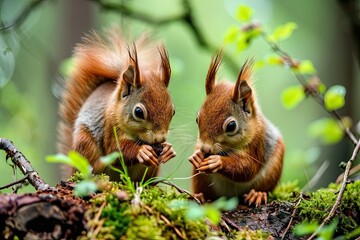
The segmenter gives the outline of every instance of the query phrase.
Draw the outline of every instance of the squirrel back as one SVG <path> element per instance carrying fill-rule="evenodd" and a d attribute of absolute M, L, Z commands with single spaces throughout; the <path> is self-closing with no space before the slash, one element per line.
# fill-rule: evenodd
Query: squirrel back
<path fill-rule="evenodd" d="M 58 152 L 66 154 L 72 149 L 78 150 L 77 146 L 81 144 L 79 140 L 85 140 L 80 149 L 80 153 L 87 157 L 95 168 L 97 159 L 99 154 L 104 155 L 116 150 L 113 130 L 116 126 L 120 140 L 127 140 L 137 142 L 153 143 L 153 138 L 141 139 L 134 133 L 134 120 L 131 115 L 136 101 L 146 105 L 149 119 L 139 119 L 139 125 L 146 125 L 147 130 L 161 129 L 167 134 L 168 127 L 172 116 L 173 107 L 167 89 L 170 78 L 170 67 L 167 54 L 163 45 L 152 42 L 148 36 L 144 34 L 133 43 L 129 43 L 122 32 L 117 29 L 108 29 L 103 36 L 93 32 L 85 37 L 83 42 L 75 47 L 74 58 L 74 67 L 70 77 L 67 81 L 62 96 L 59 112 L 61 119 L 58 130 Z M 157 108 L 161 108 L 170 113 L 160 114 Z M 69 169 L 64 169 L 63 177 L 69 176 Z M 89 138 L 95 138 L 94 143 L 88 143 Z M 89 137 L 84 134 L 84 129 L 89 133 Z M 146 111 L 145 106 L 140 106 L 142 110 Z M 81 138 L 76 138 L 77 133 Z M 103 145 L 99 145 L 100 139 Z M 92 154 L 87 152 L 97 153 Z"/>
<path fill-rule="evenodd" d="M 196 120 L 199 128 L 199 136 L 195 152 L 189 159 L 193 166 L 193 173 L 213 173 L 196 175 L 193 179 L 192 186 L 194 193 L 203 195 L 205 200 L 214 200 L 222 196 L 228 197 L 241 196 L 251 190 L 265 192 L 272 190 L 280 179 L 283 159 L 284 147 L 281 135 L 277 129 L 262 113 L 256 101 L 255 89 L 252 85 L 252 61 L 248 61 L 242 66 L 235 84 L 225 81 L 216 83 L 216 75 L 222 59 L 222 51 L 212 59 L 207 75 L 205 87 L 207 96 L 199 112 Z M 263 201 L 263 194 L 259 197 L 254 197 L 256 203 Z"/>

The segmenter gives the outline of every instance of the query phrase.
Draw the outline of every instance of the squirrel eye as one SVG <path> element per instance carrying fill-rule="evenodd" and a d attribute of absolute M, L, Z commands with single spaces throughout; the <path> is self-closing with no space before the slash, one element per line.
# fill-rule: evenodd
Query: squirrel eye
<path fill-rule="evenodd" d="M 236 118 L 230 117 L 227 119 L 226 119 L 223 125 L 223 128 L 225 132 L 226 133 L 231 136 L 236 134 L 235 133 L 238 131 L 238 125 L 235 119 Z"/>
<path fill-rule="evenodd" d="M 146 116 L 146 111 L 144 107 L 143 108 L 142 104 L 137 104 L 134 109 L 133 111 L 133 115 L 136 120 L 144 120 Z"/>

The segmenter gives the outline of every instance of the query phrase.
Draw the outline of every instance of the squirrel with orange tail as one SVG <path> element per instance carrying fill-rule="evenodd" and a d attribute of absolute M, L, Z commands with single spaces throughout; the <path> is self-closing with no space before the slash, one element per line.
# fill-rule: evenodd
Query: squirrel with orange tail
<path fill-rule="evenodd" d="M 167 88 L 169 84 L 171 72 L 168 55 L 163 45 L 150 41 L 149 37 L 143 35 L 130 45 L 119 30 L 109 29 L 103 37 L 94 32 L 88 35 L 83 42 L 76 47 L 74 57 L 75 63 L 74 70 L 65 85 L 60 106 L 59 142 L 58 147 L 59 152 L 67 154 L 69 150 L 73 149 L 87 158 L 93 167 L 93 173 L 107 173 L 112 180 L 119 180 L 119 174 L 112 171 L 100 162 L 100 157 L 119 150 L 118 145 L 121 151 L 131 179 L 140 182 L 146 171 L 145 179 L 156 176 L 159 170 L 159 164 L 168 161 L 176 155 L 172 145 L 166 141 L 170 123 L 175 111 Z M 121 168 L 119 160 L 114 163 L 114 167 Z M 74 170 L 64 174 L 69 176 Z"/>
<path fill-rule="evenodd" d="M 278 130 L 262 113 L 257 103 L 253 86 L 251 85 L 252 63 L 248 61 L 242 66 L 235 85 L 225 81 L 216 84 L 216 74 L 221 63 L 222 51 L 212 58 L 206 79 L 206 98 L 199 112 L 196 120 L 199 128 L 199 136 L 195 151 L 189 158 L 193 166 L 193 173 L 192 188 L 194 193 L 200 195 L 203 201 L 212 201 L 222 197 L 241 197 L 245 196 L 245 200 L 249 205 L 253 204 L 257 206 L 263 203 L 267 204 L 267 192 L 271 191 L 279 181 L 282 171 L 284 148 L 282 137 Z"/>

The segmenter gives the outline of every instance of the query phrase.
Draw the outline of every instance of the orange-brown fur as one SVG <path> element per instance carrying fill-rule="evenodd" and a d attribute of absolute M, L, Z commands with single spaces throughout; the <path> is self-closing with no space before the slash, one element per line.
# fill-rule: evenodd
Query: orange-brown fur
<path fill-rule="evenodd" d="M 149 167 L 146 179 L 158 173 L 158 166 L 139 164 L 138 155 L 144 144 L 148 145 L 165 141 L 173 111 L 173 106 L 167 88 L 170 78 L 170 67 L 167 54 L 163 45 L 151 42 L 147 36 L 142 36 L 133 44 L 126 40 L 123 33 L 115 29 L 110 29 L 102 37 L 94 32 L 87 36 L 82 43 L 76 47 L 74 56 L 75 66 L 73 71 L 65 86 L 59 110 L 61 118 L 58 130 L 59 134 L 58 151 L 65 154 L 72 149 L 78 151 L 88 159 L 93 167 L 95 173 L 107 172 L 113 180 L 118 179 L 118 175 L 103 166 L 99 161 L 99 157 L 117 151 L 119 145 L 133 181 L 140 181 L 146 168 Z M 142 103 L 147 111 L 147 118 L 142 122 L 136 122 L 132 117 L 131 113 L 133 108 L 138 103 Z M 98 122 L 92 119 L 92 111 L 99 118 Z M 62 174 L 65 178 L 73 172 L 68 170 Z M 119 141 L 117 143 L 114 134 L 114 127 Z M 115 166 L 120 168 L 120 164 L 116 161 Z M 130 65 L 136 70 L 130 71 Z M 92 108 L 99 109 L 99 111 L 91 110 Z M 129 76 L 135 78 L 129 80 Z M 85 123 L 90 122 L 88 127 Z"/>
<path fill-rule="evenodd" d="M 237 196 L 241 198 L 252 189 L 259 192 L 267 192 L 273 190 L 280 178 L 282 169 L 284 150 L 284 146 L 281 135 L 273 125 L 263 116 L 259 107 L 256 102 L 255 90 L 251 84 L 251 63 L 245 63 L 240 72 L 235 85 L 225 81 L 215 84 L 217 70 L 221 62 L 222 52 L 213 58 L 209 68 L 205 86 L 207 96 L 199 112 L 197 119 L 199 127 L 199 137 L 195 152 L 189 159 L 193 166 L 193 174 L 197 174 L 192 181 L 192 189 L 195 194 L 203 194 L 204 200 L 215 200 L 221 196 L 230 197 Z M 223 126 L 228 119 L 237 121 L 239 128 L 235 134 L 227 136 Z"/>

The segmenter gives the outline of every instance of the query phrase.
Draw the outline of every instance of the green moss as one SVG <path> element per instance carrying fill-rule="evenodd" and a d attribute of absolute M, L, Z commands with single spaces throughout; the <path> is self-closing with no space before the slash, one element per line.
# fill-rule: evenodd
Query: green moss
<path fill-rule="evenodd" d="M 291 201 L 293 200 L 299 195 L 300 189 L 298 185 L 298 181 L 291 181 L 293 182 L 289 182 L 278 184 L 278 185 L 273 191 L 269 193 L 269 202 L 274 200 L 281 201 Z"/>
<path fill-rule="evenodd" d="M 98 194 L 90 201 L 94 204 L 88 211 L 88 229 L 90 229 L 87 236 L 83 236 L 83 239 L 157 239 L 179 239 L 179 235 L 187 239 L 204 239 L 211 234 L 208 225 L 203 221 L 192 221 L 186 218 L 186 213 L 185 209 L 174 209 L 170 208 L 169 203 L 174 199 L 186 199 L 188 195 L 179 194 L 171 188 L 166 187 L 150 186 L 144 188 L 140 196 L 141 202 L 139 209 L 134 209 L 131 204 L 131 199 L 135 199 L 131 192 L 125 186 L 120 183 L 111 182 L 99 184 L 105 186 L 104 192 Z M 101 214 L 97 220 L 95 216 L 100 212 Z"/>
<path fill-rule="evenodd" d="M 247 228 L 245 228 L 240 231 L 238 231 L 235 235 L 233 239 L 236 240 L 263 240 L 267 239 L 270 235 L 270 234 L 263 231 L 259 229 L 260 230 L 251 230 Z"/>
<path fill-rule="evenodd" d="M 107 220 L 103 223 L 105 227 L 111 227 L 113 228 L 112 235 L 117 239 L 123 235 L 126 231 L 127 230 L 130 223 L 129 204 L 128 202 L 120 202 L 118 198 L 111 194 L 106 195 L 106 200 L 107 204 L 104 208 L 100 217 Z"/>
<path fill-rule="evenodd" d="M 302 221 L 307 222 L 305 221 L 312 222 L 311 221 L 319 223 L 327 216 L 330 210 L 335 203 L 340 186 L 334 184 L 330 184 L 328 188 L 324 188 L 310 194 L 310 199 L 305 199 L 301 201 L 298 207 L 299 211 L 299 217 Z M 337 212 L 336 211 L 336 216 L 339 220 L 338 228 L 337 228 L 336 232 L 340 234 L 347 234 L 359 227 L 360 197 L 360 181 L 348 184 L 343 196 L 341 203 Z"/>
<path fill-rule="evenodd" d="M 131 220 L 131 222 L 128 228 L 127 227 L 126 235 L 125 235 L 120 239 L 144 239 L 161 240 L 165 240 L 168 238 L 163 237 L 162 230 L 160 226 L 159 227 L 158 219 L 157 219 L 153 216 L 140 215 L 138 216 L 133 216 Z"/>

